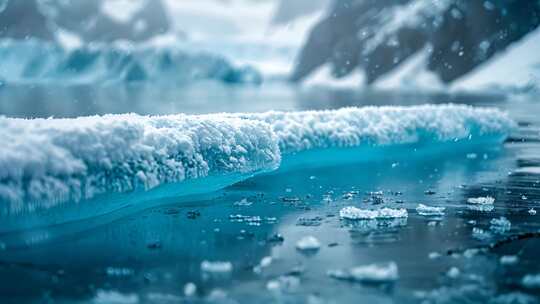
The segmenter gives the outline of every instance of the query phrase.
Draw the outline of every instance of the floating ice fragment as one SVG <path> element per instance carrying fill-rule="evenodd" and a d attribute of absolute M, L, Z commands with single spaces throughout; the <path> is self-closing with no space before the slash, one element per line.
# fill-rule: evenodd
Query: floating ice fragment
<path fill-rule="evenodd" d="M 539 289 L 540 287 L 540 274 L 527 274 L 522 278 L 521 282 L 524 287 L 532 289 Z"/>
<path fill-rule="evenodd" d="M 486 197 L 482 197 L 470 198 L 467 199 L 467 203 L 470 204 L 467 207 L 469 210 L 481 212 L 490 212 L 494 210 L 494 205 L 493 205 L 495 200 L 493 197 L 487 196 Z"/>
<path fill-rule="evenodd" d="M 426 216 L 443 216 L 445 213 L 445 207 L 438 207 L 428 206 L 423 204 L 419 204 L 416 208 L 416 210 L 419 215 Z"/>
<path fill-rule="evenodd" d="M 476 227 L 474 227 L 472 231 L 472 236 L 477 239 L 479 240 L 483 240 L 487 239 L 491 237 L 491 234 L 480 228 Z"/>
<path fill-rule="evenodd" d="M 510 230 L 511 228 L 511 222 L 505 217 L 501 217 L 499 218 L 493 218 L 490 222 L 490 228 L 493 232 L 501 234 L 506 232 Z"/>
<path fill-rule="evenodd" d="M 505 255 L 500 258 L 500 263 L 503 265 L 513 265 L 518 263 L 519 259 L 516 255 Z"/>
<path fill-rule="evenodd" d="M 402 208 L 396 209 L 389 208 L 373 209 L 363 209 L 357 208 L 353 206 L 349 206 L 341 209 L 339 213 L 342 219 L 351 220 L 381 219 L 403 218 L 407 218 L 408 216 L 407 210 Z"/>
<path fill-rule="evenodd" d="M 296 225 L 301 226 L 319 226 L 322 224 L 323 218 L 319 216 L 314 216 L 316 217 L 302 217 L 298 218 Z"/>
<path fill-rule="evenodd" d="M 130 268 L 125 268 L 111 267 L 107 267 L 106 270 L 106 274 L 110 276 L 130 276 L 134 274 L 134 270 Z"/>
<path fill-rule="evenodd" d="M 536 215 L 537 211 L 533 208 L 532 208 L 528 210 L 528 213 L 531 215 Z"/>
<path fill-rule="evenodd" d="M 267 256 L 263 258 L 262 258 L 260 262 L 260 266 L 263 267 L 267 267 L 271 264 L 273 259 L 271 258 L 273 257 Z"/>
<path fill-rule="evenodd" d="M 466 249 L 463 253 L 463 256 L 466 258 L 471 258 L 477 255 L 480 251 L 479 249 L 475 248 L 468 248 L 470 249 Z"/>
<path fill-rule="evenodd" d="M 430 252 L 428 256 L 429 259 L 436 259 L 441 257 L 441 254 L 437 252 Z"/>
<path fill-rule="evenodd" d="M 269 291 L 276 292 L 293 292 L 297 290 L 300 285 L 300 279 L 296 276 L 286 275 L 282 275 L 284 276 L 281 276 L 276 279 L 268 281 L 268 282 L 266 286 Z"/>
<path fill-rule="evenodd" d="M 372 264 L 354 267 L 347 270 L 331 270 L 327 272 L 328 276 L 336 279 L 343 280 L 348 280 L 356 282 L 373 283 L 387 283 L 396 281 L 399 277 L 397 264 L 394 262 L 387 262 L 389 263 L 377 264 Z"/>
<path fill-rule="evenodd" d="M 475 159 L 477 158 L 477 154 L 475 153 L 470 153 L 465 156 L 469 159 Z"/>
<path fill-rule="evenodd" d="M 494 210 L 494 205 L 468 205 L 467 208 L 469 210 L 479 212 L 490 212 Z"/>
<path fill-rule="evenodd" d="M 460 270 L 456 267 L 451 267 L 447 272 L 447 276 L 450 278 L 455 279 L 460 276 Z"/>
<path fill-rule="evenodd" d="M 233 268 L 232 263 L 227 261 L 208 261 L 206 260 L 201 263 L 201 271 L 209 273 L 228 273 L 232 272 Z"/>
<path fill-rule="evenodd" d="M 184 289 L 184 295 L 187 297 L 192 297 L 196 294 L 197 290 L 197 286 L 193 283 L 191 282 L 189 282 L 185 284 Z"/>
<path fill-rule="evenodd" d="M 492 204 L 496 201 L 495 200 L 493 197 L 487 196 L 486 197 L 482 197 L 470 198 L 467 199 L 467 203 L 477 205 L 494 205 Z"/>
<path fill-rule="evenodd" d="M 321 246 L 321 244 L 318 239 L 313 236 L 306 236 L 302 238 L 296 243 L 296 248 L 301 251 L 318 251 Z"/>
<path fill-rule="evenodd" d="M 262 258 L 258 265 L 256 265 L 253 269 L 254 273 L 260 274 L 264 268 L 266 268 L 270 266 L 273 260 L 274 259 L 270 256 L 267 256 Z"/>
<path fill-rule="evenodd" d="M 130 293 L 126 294 L 115 291 L 108 290 L 98 289 L 94 298 L 91 302 L 98 304 L 114 303 L 131 304 L 136 304 L 141 302 L 138 295 L 134 293 Z"/>

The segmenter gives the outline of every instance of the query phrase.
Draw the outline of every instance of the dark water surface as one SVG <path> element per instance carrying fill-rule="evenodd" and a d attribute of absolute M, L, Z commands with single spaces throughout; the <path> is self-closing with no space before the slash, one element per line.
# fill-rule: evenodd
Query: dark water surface
<path fill-rule="evenodd" d="M 540 210 L 540 100 L 536 95 L 468 94 L 423 94 L 411 92 L 354 91 L 323 89 L 296 89 L 275 85 L 258 88 L 225 87 L 210 84 L 162 90 L 148 87 L 77 87 L 0 87 L 0 114 L 21 117 L 68 117 L 97 114 L 134 112 L 142 114 L 195 113 L 336 108 L 357 105 L 404 105 L 453 102 L 496 107 L 509 111 L 520 127 L 503 146 L 491 146 L 415 159 L 405 155 L 375 162 L 277 172 L 253 178 L 193 201 L 153 208 L 126 217 L 97 220 L 91 227 L 85 223 L 27 231 L 14 235 L 0 235 L 0 303 L 7 303 L 410 303 L 539 303 L 540 289 L 522 283 L 526 274 L 540 274 L 540 213 L 532 215 L 530 209 Z M 392 261 L 398 265 L 399 279 L 393 283 L 371 284 L 337 280 L 328 276 L 326 271 Z M 366 208 L 385 206 L 408 209 L 409 218 L 372 222 L 352 223 L 339 220 L 339 209 L 351 205 Z M 495 197 L 494 210 L 483 212 L 469 208 L 468 197 Z M 201 272 L 201 262 L 206 261 L 230 261 L 233 271 L 223 273 Z M 322 245 L 318 251 L 307 254 L 296 249 L 297 240 L 309 235 L 316 237 Z M 414 210 L 419 203 L 447 207 L 443 216 L 422 216 Z M 490 220 L 505 216 L 512 223 L 509 230 L 491 228 Z M 185 296 L 186 283 L 194 283 L 197 288 L 193 296 Z M 501 256 L 517 256 L 516 264 L 501 263 Z M 18 246 L 6 246 L 16 238 Z"/>

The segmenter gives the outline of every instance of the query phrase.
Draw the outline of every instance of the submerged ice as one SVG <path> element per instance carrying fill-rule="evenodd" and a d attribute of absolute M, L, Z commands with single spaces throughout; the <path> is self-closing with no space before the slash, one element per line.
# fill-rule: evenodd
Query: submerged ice
<path fill-rule="evenodd" d="M 197 192 L 201 193 L 214 191 L 256 174 L 288 166 L 286 160 L 297 157 L 313 163 L 320 163 L 322 158 L 330 160 L 341 157 L 335 154 L 343 150 L 350 151 L 350 161 L 362 161 L 366 156 L 366 150 L 375 147 L 398 147 L 405 149 L 419 147 L 440 147 L 449 151 L 453 145 L 461 142 L 467 145 L 495 144 L 502 141 L 514 127 L 514 123 L 505 113 L 492 109 L 455 105 L 424 105 L 408 107 L 368 107 L 321 111 L 232 114 L 145 116 L 133 114 L 86 117 L 71 119 L 19 119 L 0 117 L 0 141 L 4 143 L 0 164 L 0 214 L 6 216 L 34 211 L 71 203 L 100 204 L 102 209 L 82 215 L 88 217 L 111 211 L 107 206 L 109 201 L 143 205 L 148 200 L 158 201 L 167 197 L 175 198 Z M 399 209 L 364 210 L 349 206 L 340 212 L 341 217 L 350 219 L 407 217 L 407 210 Z M 136 196 L 120 198 L 107 195 L 137 193 Z M 304 152 L 313 153 L 311 158 L 301 156 Z M 197 185 L 190 181 L 202 181 Z"/>

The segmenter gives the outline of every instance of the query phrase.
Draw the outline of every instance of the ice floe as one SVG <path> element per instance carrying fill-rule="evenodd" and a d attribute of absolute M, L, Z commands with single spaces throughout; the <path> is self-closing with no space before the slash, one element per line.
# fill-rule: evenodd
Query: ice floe
<path fill-rule="evenodd" d="M 468 198 L 467 201 L 468 204 L 466 208 L 472 211 L 485 212 L 490 212 L 494 210 L 494 204 L 495 200 L 493 197 L 485 196 L 487 197 L 484 197 Z"/>
<path fill-rule="evenodd" d="M 501 216 L 500 218 L 493 218 L 490 222 L 490 230 L 496 233 L 501 234 L 506 232 L 510 230 L 511 228 L 511 222 L 505 217 Z"/>
<path fill-rule="evenodd" d="M 387 262 L 389 263 L 376 264 L 372 264 L 353 267 L 349 269 L 345 270 L 331 270 L 327 272 L 328 276 L 337 279 L 342 280 L 346 280 L 355 282 L 374 283 L 388 283 L 396 281 L 399 277 L 397 264 L 394 262 Z"/>
<path fill-rule="evenodd" d="M 342 219 L 351 220 L 362 220 L 383 219 L 404 218 L 408 217 L 408 213 L 406 209 L 401 208 L 397 209 L 387 208 L 387 207 L 379 209 L 361 209 L 353 206 L 349 206 L 341 209 L 339 213 Z"/>
<path fill-rule="evenodd" d="M 228 273 L 232 272 L 233 268 L 233 266 L 231 262 L 225 261 L 208 261 L 206 260 L 201 263 L 201 271 L 209 273 Z"/>
<path fill-rule="evenodd" d="M 320 241 L 316 238 L 313 236 L 306 236 L 297 241 L 296 246 L 297 249 L 304 252 L 309 251 L 316 251 L 320 249 L 321 245 Z"/>
<path fill-rule="evenodd" d="M 522 278 L 521 282 L 524 287 L 532 289 L 539 289 L 540 287 L 540 274 L 527 274 Z"/>
<path fill-rule="evenodd" d="M 494 205 L 492 204 L 496 201 L 495 200 L 493 197 L 485 196 L 487 197 L 483 197 L 469 198 L 467 199 L 467 203 L 477 205 Z"/>
<path fill-rule="evenodd" d="M 426 216 L 443 216 L 445 213 L 445 207 L 440 207 L 428 206 L 423 204 L 419 204 L 416 208 L 416 210 L 419 215 Z"/>

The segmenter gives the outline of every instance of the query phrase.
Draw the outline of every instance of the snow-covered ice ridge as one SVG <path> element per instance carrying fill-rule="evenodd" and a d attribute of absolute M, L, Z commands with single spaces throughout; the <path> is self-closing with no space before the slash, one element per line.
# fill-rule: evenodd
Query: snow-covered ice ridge
<path fill-rule="evenodd" d="M 155 117 L 126 114 L 85 117 L 70 119 L 24 119 L 0 118 L 0 140 L 3 144 L 0 155 L 0 212 L 32 211 L 35 207 L 50 207 L 68 201 L 78 201 L 106 193 L 122 193 L 137 190 L 148 190 L 163 184 L 180 182 L 185 180 L 232 173 L 253 173 L 277 168 L 280 160 L 280 152 L 274 135 L 267 124 L 257 121 L 226 117 L 222 115 L 199 116 L 176 115 Z"/>
<path fill-rule="evenodd" d="M 269 123 L 279 139 L 280 148 L 283 153 L 290 153 L 313 149 L 319 149 L 341 147 L 376 146 L 402 144 L 409 144 L 428 141 L 440 142 L 462 140 L 474 140 L 482 136 L 497 136 L 503 139 L 516 124 L 504 113 L 494 108 L 478 108 L 462 105 L 445 104 L 447 105 L 425 105 L 405 107 L 400 106 L 368 107 L 357 108 L 353 107 L 335 110 L 288 112 L 279 112 L 273 111 L 257 114 L 239 114 L 240 117 L 259 120 Z"/>
<path fill-rule="evenodd" d="M 271 112 L 255 114 L 230 114 L 150 116 L 131 114 L 84 117 L 72 119 L 19 119 L 0 117 L 0 201 L 0 215 L 51 207 L 67 202 L 76 202 L 91 199 L 101 194 L 147 191 L 162 185 L 180 183 L 184 181 L 231 174 L 239 174 L 246 178 L 254 174 L 270 171 L 277 168 L 282 158 L 307 150 L 405 144 L 424 142 L 453 142 L 457 140 L 478 140 L 482 135 L 501 142 L 515 124 L 506 114 L 495 109 L 483 109 L 457 105 L 425 105 L 409 107 L 383 107 L 347 108 L 336 110 L 296 112 Z M 209 191 L 217 190 L 205 184 Z M 363 156 L 359 154 L 354 158 L 361 160 Z"/>

